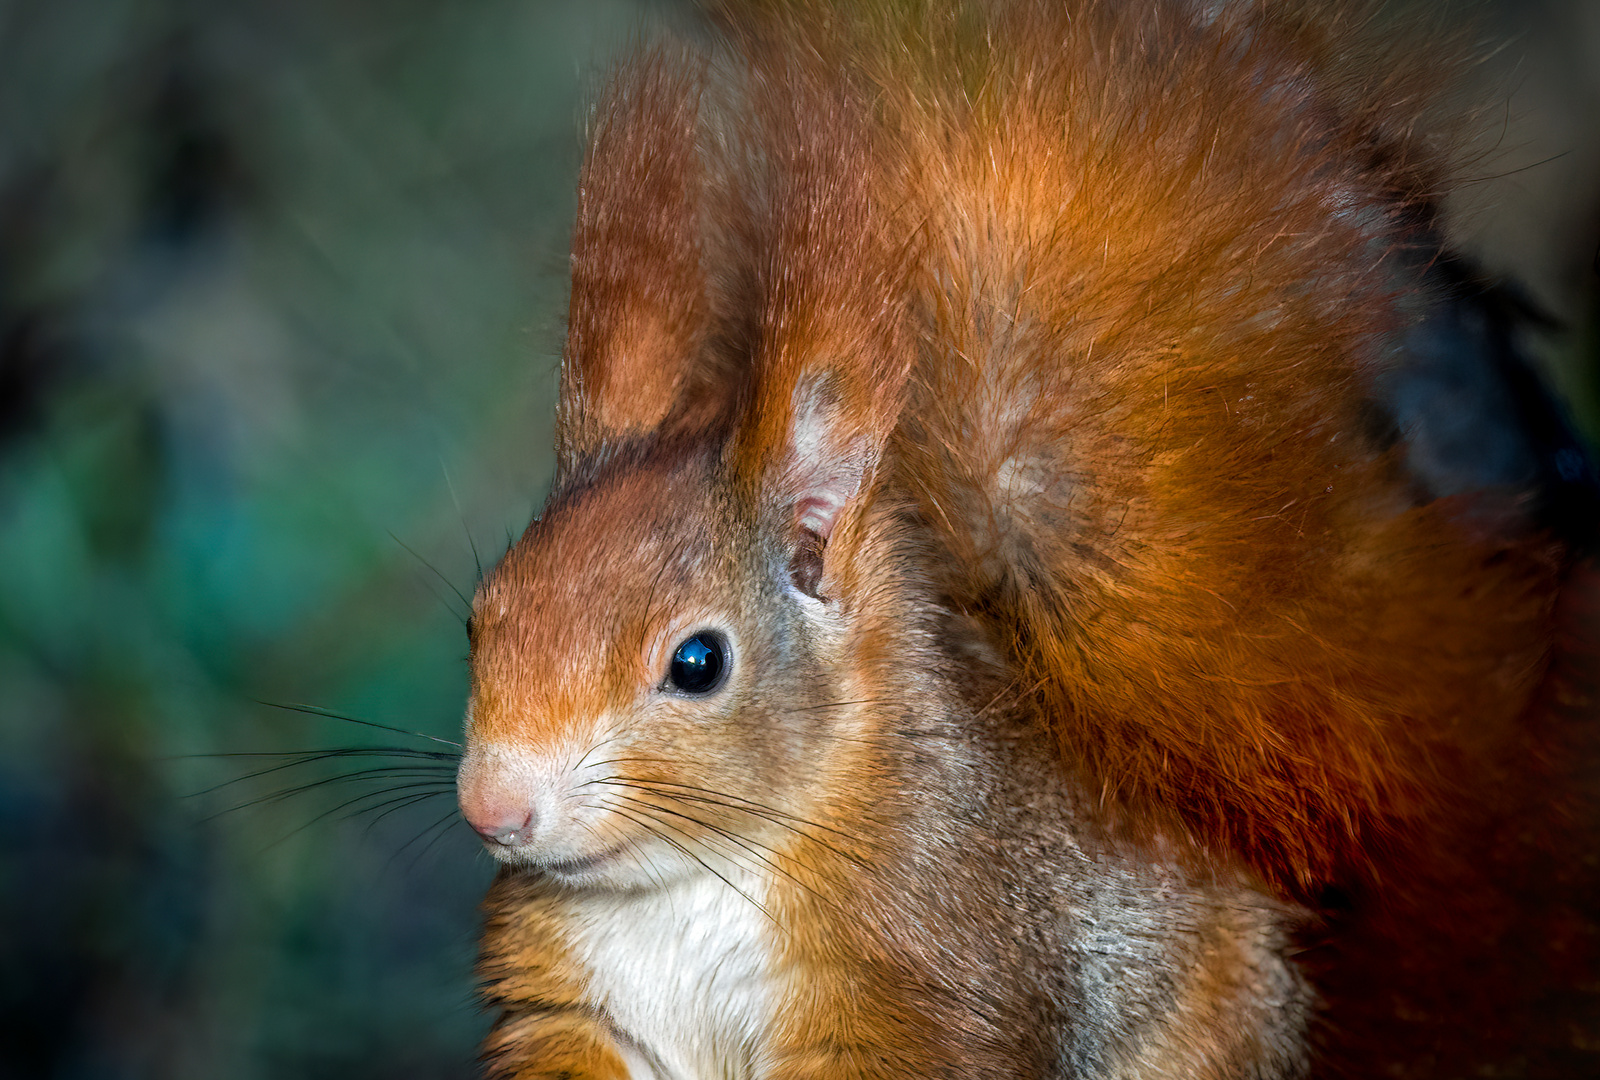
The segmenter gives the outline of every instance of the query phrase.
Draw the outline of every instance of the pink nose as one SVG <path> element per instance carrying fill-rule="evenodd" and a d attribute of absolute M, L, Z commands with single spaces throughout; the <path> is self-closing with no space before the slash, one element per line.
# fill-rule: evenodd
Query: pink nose
<path fill-rule="evenodd" d="M 474 829 L 488 840 L 504 846 L 513 846 L 529 842 L 532 837 L 532 813 L 523 813 L 520 819 L 513 817 L 499 819 L 491 818 L 483 820 L 468 816 L 468 820 Z"/>
<path fill-rule="evenodd" d="M 484 785 L 467 782 L 464 776 L 458 786 L 460 808 L 469 825 L 487 840 L 506 846 L 513 846 L 530 842 L 533 834 L 533 813 L 525 804 L 519 805 L 518 801 L 482 789 Z"/>

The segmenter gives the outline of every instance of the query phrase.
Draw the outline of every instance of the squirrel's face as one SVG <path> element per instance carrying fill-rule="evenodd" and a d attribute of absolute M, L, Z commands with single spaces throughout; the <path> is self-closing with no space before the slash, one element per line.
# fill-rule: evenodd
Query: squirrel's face
<path fill-rule="evenodd" d="M 825 658 L 824 605 L 793 588 L 752 522 L 740 520 L 709 462 L 693 461 L 666 467 L 620 467 L 557 497 L 477 590 L 471 626 L 472 693 L 458 787 L 463 812 L 497 857 L 580 887 L 637 887 L 724 864 L 758 866 L 783 833 L 785 816 L 804 813 L 795 803 L 815 762 L 814 744 L 831 736 L 829 702 L 839 698 Z"/>

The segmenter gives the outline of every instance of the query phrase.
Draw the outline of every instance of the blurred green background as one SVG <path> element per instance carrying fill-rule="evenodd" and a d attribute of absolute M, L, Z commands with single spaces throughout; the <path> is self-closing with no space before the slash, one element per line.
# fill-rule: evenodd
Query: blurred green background
<path fill-rule="evenodd" d="M 470 981 L 477 904 L 493 868 L 455 816 L 448 784 L 400 790 L 405 774 L 349 779 L 365 760 L 301 765 L 206 792 L 281 759 L 210 756 L 433 743 L 257 703 L 299 703 L 444 739 L 457 738 L 465 687 L 462 593 L 526 523 L 549 483 L 552 399 L 565 298 L 564 255 L 587 87 L 647 14 L 645 0 L 560 4 L 505 0 L 0 0 L 0 1077 L 466 1077 L 485 1026 Z M 1459 199 L 1459 236 L 1491 266 L 1520 275 L 1577 332 L 1545 343 L 1549 372 L 1590 425 L 1595 421 L 1594 244 L 1600 233 L 1600 4 L 1551 0 L 1490 6 L 1486 35 L 1510 44 L 1484 72 L 1509 117 L 1492 174 Z"/>
<path fill-rule="evenodd" d="M 568 5 L 478 0 L 51 1 L 0 4 L 0 766 L 0 1075 L 63 1077 L 469 1076 L 484 1022 L 471 995 L 476 906 L 493 868 L 455 816 L 449 789 L 376 821 L 347 811 L 381 803 L 395 776 L 332 785 L 213 817 L 226 808 L 362 765 L 294 768 L 199 797 L 190 794 L 276 762 L 190 756 L 424 742 L 254 704 L 293 701 L 445 738 L 458 738 L 465 689 L 461 592 L 471 594 L 477 552 L 492 560 L 525 525 L 549 481 L 553 390 L 585 87 L 640 19 L 626 0 Z M 315 818 L 368 791 L 366 802 Z"/>

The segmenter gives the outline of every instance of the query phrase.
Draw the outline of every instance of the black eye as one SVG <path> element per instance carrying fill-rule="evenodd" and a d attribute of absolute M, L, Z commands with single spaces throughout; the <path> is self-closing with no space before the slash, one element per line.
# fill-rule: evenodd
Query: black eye
<path fill-rule="evenodd" d="M 674 653 L 669 667 L 668 682 L 672 688 L 688 694 L 708 694 L 721 684 L 726 665 L 726 646 L 720 635 L 710 632 L 700 632 L 681 642 Z"/>

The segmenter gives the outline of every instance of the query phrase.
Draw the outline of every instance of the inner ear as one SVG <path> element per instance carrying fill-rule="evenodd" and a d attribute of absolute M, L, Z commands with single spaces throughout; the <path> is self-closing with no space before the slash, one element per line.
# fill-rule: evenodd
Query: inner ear
<path fill-rule="evenodd" d="M 819 590 L 825 563 L 825 549 L 849 501 L 860 493 L 872 458 L 867 441 L 833 388 L 824 377 L 803 382 L 794 395 L 782 487 L 789 510 L 789 527 L 793 541 L 788 575 L 796 588 L 815 599 L 826 600 Z"/>
<path fill-rule="evenodd" d="M 798 530 L 794 549 L 789 566 L 790 580 L 799 591 L 820 601 L 828 600 L 819 590 L 824 567 L 824 557 L 825 539 L 815 531 L 803 527 Z"/>

